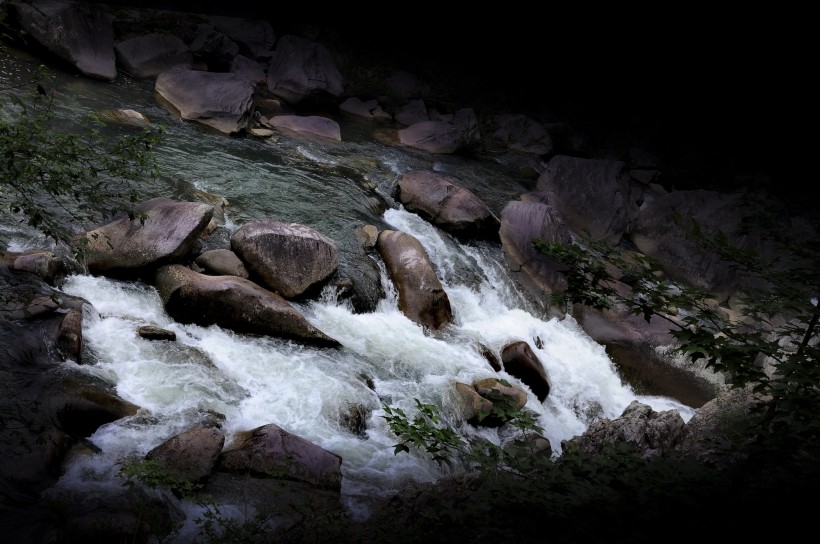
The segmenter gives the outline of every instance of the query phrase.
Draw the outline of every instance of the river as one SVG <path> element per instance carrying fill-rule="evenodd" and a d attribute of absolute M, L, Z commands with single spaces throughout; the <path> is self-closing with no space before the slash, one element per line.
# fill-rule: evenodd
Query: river
<path fill-rule="evenodd" d="M 484 200 L 497 216 L 505 204 L 528 190 L 533 182 L 501 164 L 458 156 L 434 155 L 390 144 L 389 139 L 375 137 L 371 121 L 341 116 L 342 142 L 280 134 L 275 141 L 219 134 L 173 116 L 154 100 L 153 83 L 121 76 L 108 84 L 54 69 L 57 118 L 67 122 L 107 108 L 134 108 L 166 128 L 162 144 L 156 149 L 161 175 L 141 188 L 145 195 L 187 199 L 201 191 L 227 198 L 223 229 L 229 232 L 250 220 L 265 218 L 305 224 L 337 241 L 343 266 L 361 257 L 355 230 L 366 224 L 408 232 L 420 240 L 429 254 L 452 304 L 454 324 L 437 333 L 426 332 L 398 311 L 396 295 L 381 263 L 377 261 L 384 293 L 373 311 L 359 312 L 329 291 L 315 299 L 295 304 L 316 327 L 343 344 L 339 350 L 313 348 L 283 340 L 242 335 L 221 328 L 178 324 L 166 314 L 155 290 L 149 285 L 81 274 L 68 277 L 62 291 L 88 300 L 83 327 L 84 349 L 82 364 L 66 361 L 61 364 L 108 381 L 122 398 L 142 407 L 139 414 L 101 426 L 89 439 L 101 452 L 72 462 L 58 484 L 79 486 L 117 479 L 118 462 L 131 455 L 141 455 L 197 422 L 207 410 L 223 415 L 227 442 L 234 433 L 273 423 L 342 457 L 343 501 L 355 515 L 366 516 L 370 498 L 387 497 L 408 482 L 432 482 L 459 468 L 440 466 L 416 452 L 393 455 L 397 440 L 384 421 L 383 403 L 414 413 L 414 398 L 440 407 L 444 423 L 452 425 L 466 438 L 478 435 L 499 443 L 505 430 L 473 427 L 459 420 L 454 384 L 495 376 L 525 387 L 515 377 L 493 370 L 480 350 L 483 346 L 498 354 L 508 342 L 526 340 L 548 372 L 553 387 L 543 403 L 530 393 L 526 409 L 532 411 L 558 456 L 562 440 L 578 435 L 599 418 L 615 418 L 635 398 L 658 410 L 677 409 L 687 421 L 695 410 L 669 397 L 641 395 L 623 380 L 602 346 L 592 341 L 571 317 L 553 318 L 511 277 L 498 242 L 459 243 L 395 202 L 390 195 L 400 175 L 414 169 L 431 169 L 451 175 Z M 0 52 L 0 87 L 4 98 L 35 69 L 36 59 L 12 51 Z M 2 214 L 0 224 L 9 249 L 17 251 L 48 246 L 47 241 Z M 175 332 L 178 340 L 170 346 L 139 338 L 136 327 L 151 323 Z M 353 412 L 362 416 L 363 430 L 355 432 L 345 422 Z"/>

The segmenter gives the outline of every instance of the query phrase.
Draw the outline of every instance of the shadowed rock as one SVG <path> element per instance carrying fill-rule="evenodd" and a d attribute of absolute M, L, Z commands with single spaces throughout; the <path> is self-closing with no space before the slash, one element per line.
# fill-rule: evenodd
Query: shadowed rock
<path fill-rule="evenodd" d="M 592 423 L 583 434 L 563 442 L 563 448 L 568 442 L 577 445 L 583 451 L 590 453 L 602 453 L 605 447 L 617 442 L 625 442 L 637 448 L 647 458 L 673 451 L 681 443 L 685 424 L 679 413 L 674 410 L 656 412 L 649 406 L 634 399 L 618 419 L 612 420 L 604 420 Z"/>
<path fill-rule="evenodd" d="M 537 189 L 545 194 L 551 206 L 558 211 L 565 222 L 577 233 L 586 234 L 595 241 L 603 241 L 613 246 L 617 244 L 635 219 L 638 211 L 625 163 L 618 161 L 580 158 L 563 155 L 557 155 L 550 160 L 546 169 L 538 178 Z"/>
<path fill-rule="evenodd" d="M 545 203 L 526 201 L 511 201 L 502 209 L 501 218 L 500 237 L 503 250 L 513 265 L 520 267 L 529 283 L 542 293 L 548 294 L 565 291 L 567 286 L 566 279 L 562 273 L 563 265 L 533 248 L 532 239 L 537 238 L 551 242 L 558 242 L 562 244 L 570 244 L 572 239 L 568 228 L 555 209 Z"/>
<path fill-rule="evenodd" d="M 144 458 L 155 461 L 164 467 L 171 470 L 184 480 L 195 484 L 204 482 L 210 474 L 224 445 L 225 435 L 222 430 L 214 428 L 198 427 L 184 432 L 174 436 L 148 452 Z"/>
<path fill-rule="evenodd" d="M 443 121 L 421 121 L 398 131 L 399 142 L 404 145 L 433 153 L 449 154 L 458 151 L 465 143 L 464 129 Z"/>
<path fill-rule="evenodd" d="M 17 12 L 19 24 L 27 33 L 48 50 L 73 65 L 83 74 L 90 77 L 109 81 L 114 80 L 117 75 L 113 25 L 108 16 L 102 11 L 95 9 L 92 4 L 72 3 L 55 0 L 40 0 L 31 5 L 20 2 L 9 2 L 9 6 Z"/>
<path fill-rule="evenodd" d="M 483 201 L 470 191 L 458 185 L 453 178 L 431 171 L 412 171 L 403 175 L 398 182 L 396 194 L 397 198 L 408 210 L 418 214 L 426 220 L 459 237 L 497 240 L 500 223 Z"/>
<path fill-rule="evenodd" d="M 322 489 L 339 490 L 341 486 L 341 457 L 305 439 L 291 433 L 274 424 L 268 424 L 238 435 L 233 445 L 219 456 L 216 469 L 220 471 L 232 473 L 251 473 L 260 477 L 290 479 L 305 482 Z"/>
<path fill-rule="evenodd" d="M 323 94 L 335 98 L 341 95 L 344 89 L 343 79 L 329 51 L 321 44 L 299 36 L 287 35 L 281 37 L 276 45 L 268 67 L 267 86 L 270 92 L 290 103 L 296 105 Z"/>
<path fill-rule="evenodd" d="M 193 58 L 191 50 L 179 37 L 166 34 L 152 33 L 127 39 L 114 45 L 118 62 L 122 69 L 134 77 L 143 79 L 157 77 L 162 73 L 172 68 L 177 67 L 188 69 L 192 68 Z"/>

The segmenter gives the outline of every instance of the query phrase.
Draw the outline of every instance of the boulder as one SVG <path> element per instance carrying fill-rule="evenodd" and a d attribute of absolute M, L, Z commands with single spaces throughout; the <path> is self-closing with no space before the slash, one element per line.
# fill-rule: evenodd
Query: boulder
<path fill-rule="evenodd" d="M 659 196 L 641 210 L 629 235 L 631 240 L 640 251 L 658 261 L 670 278 L 710 291 L 720 298 L 731 294 L 738 286 L 737 270 L 717 252 L 701 244 L 692 233 L 695 222 L 703 234 L 708 237 L 723 233 L 728 243 L 737 248 L 754 251 L 759 254 L 766 254 L 762 239 L 747 228 L 743 220 L 744 207 L 742 194 L 726 194 L 705 190 L 673 191 Z"/>
<path fill-rule="evenodd" d="M 444 121 L 421 121 L 398 131 L 399 140 L 401 144 L 436 154 L 449 154 L 458 151 L 465 143 L 464 130 Z"/>
<path fill-rule="evenodd" d="M 193 41 L 191 42 L 190 47 L 193 58 L 200 62 L 204 62 L 207 66 L 209 71 L 216 72 L 224 72 L 230 65 L 233 60 L 238 56 L 240 48 L 230 37 L 223 33 L 206 24 L 201 24 Z"/>
<path fill-rule="evenodd" d="M 401 124 L 407 126 L 422 122 L 429 121 L 427 109 L 423 100 L 419 98 L 410 100 L 405 104 L 397 109 L 394 115 L 394 119 Z"/>
<path fill-rule="evenodd" d="M 389 275 L 398 290 L 399 309 L 411 320 L 426 328 L 439 329 L 451 323 L 453 318 L 449 299 L 423 246 L 416 238 L 409 234 L 391 230 L 382 230 L 378 236 L 376 248 L 385 264 Z"/>
<path fill-rule="evenodd" d="M 492 128 L 488 139 L 494 144 L 503 146 L 508 149 L 539 155 L 549 155 L 553 149 L 553 142 L 545 127 L 536 121 L 522 114 L 497 114 L 492 121 Z"/>
<path fill-rule="evenodd" d="M 279 128 L 283 128 L 297 132 L 312 134 L 339 141 L 341 141 L 341 132 L 340 125 L 335 121 L 329 118 L 320 116 L 276 115 L 269 120 L 270 125 Z"/>
<path fill-rule="evenodd" d="M 167 34 L 151 33 L 121 41 L 115 45 L 117 60 L 123 71 L 138 79 L 154 78 L 166 71 L 175 67 L 190 69 L 194 60 L 191 50 L 179 37 Z"/>
<path fill-rule="evenodd" d="M 267 80 L 267 87 L 272 94 L 294 105 L 325 96 L 336 98 L 340 96 L 344 88 L 342 75 L 339 71 L 329 51 L 321 44 L 309 39 L 293 35 L 287 35 L 280 38 L 276 45 L 268 67 Z"/>
<path fill-rule="evenodd" d="M 203 326 L 216 325 L 241 333 L 267 335 L 284 338 L 322 347 L 339 347 L 339 342 L 329 337 L 311 325 L 299 311 L 282 297 L 246 279 L 234 276 L 209 276 L 198 273 L 182 265 L 168 265 L 159 269 L 155 276 L 155 284 L 165 308 L 170 316 L 181 323 L 193 323 Z"/>
<path fill-rule="evenodd" d="M 596 241 L 603 241 L 612 246 L 616 246 L 623 236 L 631 227 L 638 213 L 638 208 L 633 194 L 628 172 L 625 168 L 625 163 L 618 161 L 572 157 L 564 155 L 556 155 L 550 160 L 546 169 L 540 175 L 537 182 L 537 190 L 544 193 L 551 206 L 556 209 L 566 223 L 577 233 L 587 236 Z"/>
<path fill-rule="evenodd" d="M 180 69 L 173 69 L 158 75 L 155 85 L 155 90 L 161 102 L 182 118 L 203 124 L 225 133 L 232 134 L 246 130 L 250 123 L 253 106 L 254 83 L 246 78 L 234 73 L 219 73 Z"/>
<path fill-rule="evenodd" d="M 208 18 L 214 28 L 231 38 L 239 47 L 240 53 L 254 60 L 269 59 L 276 42 L 275 33 L 270 23 L 265 18 L 248 18 L 218 15 L 213 15 Z"/>
<path fill-rule="evenodd" d="M 198 427 L 186 431 L 170 438 L 147 453 L 145 459 L 155 461 L 165 468 L 170 470 L 183 480 L 195 484 L 203 483 L 210 475 L 222 450 L 225 440 L 225 433 L 220 429 L 205 427 Z"/>
<path fill-rule="evenodd" d="M 215 470 L 232 473 L 250 473 L 263 478 L 291 479 L 304 482 L 321 489 L 340 490 L 342 477 L 341 472 L 342 457 L 303 438 L 293 434 L 274 424 L 268 424 L 246 432 L 238 434 L 233 444 L 219 456 Z"/>
<path fill-rule="evenodd" d="M 246 223 L 234 232 L 231 238 L 231 245 L 234 252 L 242 259 L 249 271 L 258 276 L 265 285 L 286 298 L 294 298 L 313 293 L 317 289 L 336 271 L 339 265 L 338 252 L 335 241 L 303 224 L 281 222 L 271 219 L 263 219 Z"/>
<path fill-rule="evenodd" d="M 523 341 L 518 341 L 506 345 L 502 350 L 501 357 L 504 370 L 509 374 L 517 378 L 531 389 L 539 401 L 543 402 L 549 393 L 551 386 L 547 371 L 527 342 Z"/>
<path fill-rule="evenodd" d="M 376 99 L 364 101 L 357 97 L 351 97 L 343 101 L 339 106 L 340 111 L 367 118 L 384 119 L 388 120 L 392 118 L 390 114 L 384 111 Z"/>
<path fill-rule="evenodd" d="M 512 264 L 513 269 L 519 268 L 524 274 L 525 285 L 531 287 L 535 294 L 543 295 L 564 292 L 567 287 L 566 279 L 562 272 L 564 268 L 562 264 L 536 250 L 531 241 L 536 238 L 568 245 L 573 241 L 569 229 L 557 211 L 547 204 L 525 200 L 509 202 L 501 212 L 501 223 L 499 234 L 503 251 Z"/>
<path fill-rule="evenodd" d="M 632 445 L 646 458 L 673 452 L 681 442 L 685 423 L 679 413 L 674 410 L 656 412 L 649 406 L 634 399 L 616 420 L 603 420 L 592 423 L 583 434 L 562 442 L 562 448 L 566 448 L 569 443 L 588 453 L 603 453 L 610 444 L 621 442 Z"/>
<path fill-rule="evenodd" d="M 114 80 L 117 74 L 112 21 L 104 11 L 94 8 L 93 4 L 73 3 L 56 0 L 38 0 L 37 5 L 20 2 L 8 3 L 16 12 L 19 25 L 35 40 L 46 49 L 76 67 L 79 72 L 92 78 L 110 81 Z"/>
<path fill-rule="evenodd" d="M 454 178 L 432 171 L 411 171 L 401 176 L 396 189 L 396 197 L 407 209 L 455 236 L 465 239 L 481 239 L 498 240 L 499 221 L 483 201 L 470 191 L 460 186 Z"/>
<path fill-rule="evenodd" d="M 207 273 L 213 275 L 231 275 L 249 279 L 249 273 L 243 262 L 233 251 L 226 249 L 214 249 L 203 252 L 195 259 L 195 263 Z"/>
<path fill-rule="evenodd" d="M 264 84 L 266 79 L 265 67 L 259 62 L 240 54 L 235 56 L 231 62 L 229 67 L 229 71 L 247 79 L 257 85 Z"/>
<path fill-rule="evenodd" d="M 159 196 L 135 207 L 135 212 L 147 214 L 145 220 L 122 218 L 107 225 L 88 231 L 83 236 L 87 240 L 85 264 L 91 274 L 116 275 L 133 273 L 137 275 L 146 269 L 177 261 L 188 255 L 202 230 L 206 228 L 213 214 L 213 207 L 205 203 L 179 202 Z"/>

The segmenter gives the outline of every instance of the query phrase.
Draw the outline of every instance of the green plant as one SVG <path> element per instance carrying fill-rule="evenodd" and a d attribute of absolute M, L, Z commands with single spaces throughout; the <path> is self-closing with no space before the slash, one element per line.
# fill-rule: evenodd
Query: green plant
<path fill-rule="evenodd" d="M 140 216 L 130 208 L 140 197 L 135 183 L 156 176 L 158 172 L 153 150 L 160 141 L 162 127 L 150 127 L 138 132 L 112 133 L 100 119 L 92 114 L 73 126 L 60 126 L 53 112 L 57 94 L 53 87 L 53 81 L 45 67 L 41 66 L 29 85 L 32 91 L 23 97 L 12 93 L 0 111 L 0 204 L 19 220 L 57 242 L 70 243 L 80 228 L 120 214 L 128 214 L 132 219 Z M 82 237 L 75 249 L 77 257 L 82 257 L 84 246 Z"/>

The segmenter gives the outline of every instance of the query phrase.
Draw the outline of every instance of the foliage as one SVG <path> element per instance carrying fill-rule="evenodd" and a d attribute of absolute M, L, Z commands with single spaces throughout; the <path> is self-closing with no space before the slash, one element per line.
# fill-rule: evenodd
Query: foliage
<path fill-rule="evenodd" d="M 237 543 L 242 544 L 258 542 L 261 537 L 269 532 L 268 522 L 273 518 L 270 514 L 261 512 L 242 520 L 233 518 L 223 512 L 219 505 L 202 492 L 204 486 L 186 479 L 177 472 L 154 460 L 137 458 L 132 456 L 122 461 L 119 475 L 125 478 L 124 485 L 132 487 L 139 483 L 151 489 L 167 489 L 180 498 L 194 501 L 203 511 L 202 515 L 194 520 L 201 528 L 201 534 L 209 544 Z"/>
<path fill-rule="evenodd" d="M 156 176 L 158 172 L 152 149 L 159 143 L 162 129 L 158 127 L 122 134 L 113 134 L 97 116 L 89 116 L 76 125 L 59 130 L 54 111 L 58 94 L 46 69 L 42 65 L 30 85 L 31 92 L 25 96 L 11 95 L 0 111 L 0 147 L 2 155 L 0 162 L 0 203 L 22 222 L 38 230 L 56 242 L 70 243 L 78 230 L 85 228 L 89 224 L 126 212 L 132 219 L 139 216 L 129 209 L 140 197 L 135 185 L 137 181 Z M 77 246 L 78 257 L 82 256 L 83 238 Z"/>

